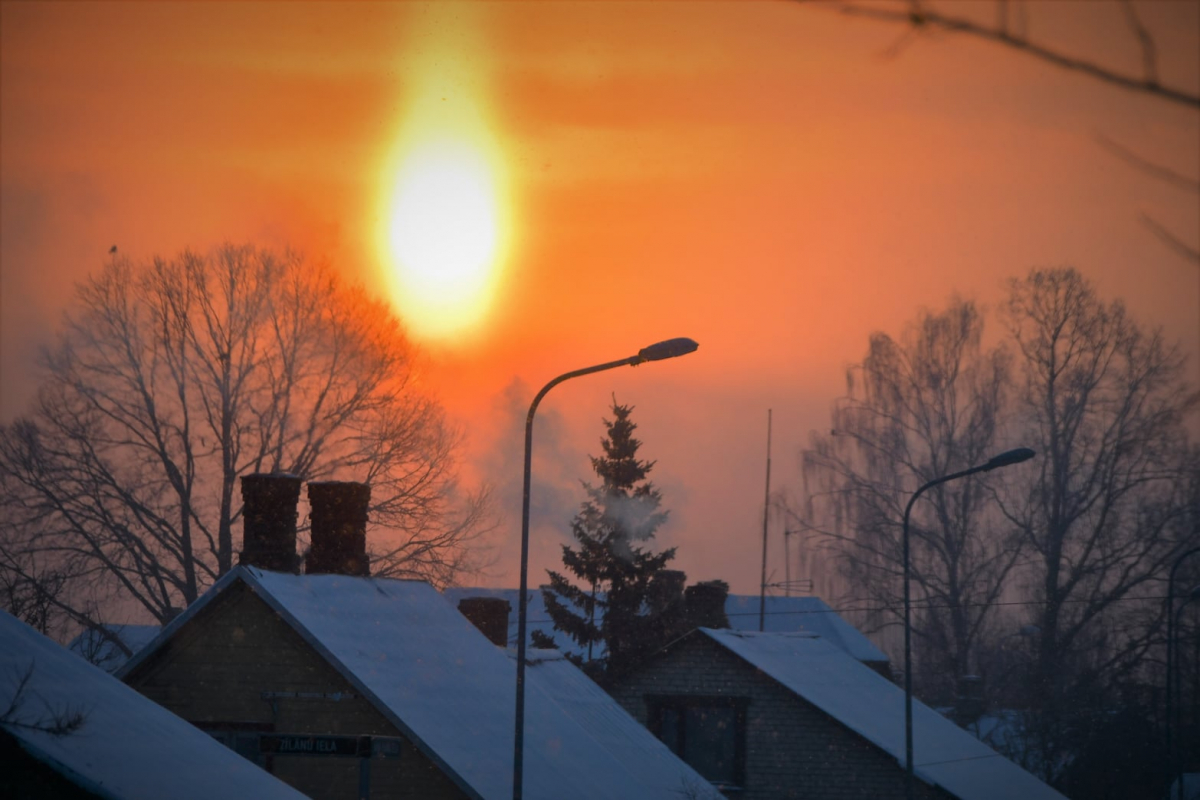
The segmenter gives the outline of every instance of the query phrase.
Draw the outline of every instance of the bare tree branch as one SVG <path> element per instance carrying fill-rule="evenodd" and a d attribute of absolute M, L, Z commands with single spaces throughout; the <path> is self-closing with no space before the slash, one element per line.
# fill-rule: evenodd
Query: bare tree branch
<path fill-rule="evenodd" d="M 35 670 L 35 664 L 32 659 L 24 672 L 10 674 L 10 686 L 5 693 L 9 695 L 7 706 L 0 712 L 0 726 L 44 733 L 57 737 L 67 736 L 79 730 L 85 724 L 87 713 L 84 709 L 68 707 L 54 710 L 45 700 L 40 698 L 45 711 L 32 715 L 26 711 L 26 705 L 32 693 L 29 685 Z"/>
<path fill-rule="evenodd" d="M 1143 212 L 1139 218 L 1142 224 L 1146 227 L 1165 244 L 1183 258 L 1195 264 L 1200 265 L 1200 251 L 1185 243 L 1156 221 Z"/>
<path fill-rule="evenodd" d="M 1148 160 L 1100 133 L 1094 133 L 1094 139 L 1111 154 L 1142 172 L 1158 180 L 1181 189 L 1194 192 L 1200 192 L 1200 179 L 1189 177 L 1173 169 Z"/>
<path fill-rule="evenodd" d="M 1136 37 L 1142 50 L 1143 62 L 1143 82 L 1148 85 L 1158 85 L 1157 64 L 1157 52 L 1155 42 L 1139 18 L 1134 7 L 1132 0 L 1122 0 L 1121 4 L 1128 24 Z"/>
<path fill-rule="evenodd" d="M 1191 108 L 1200 108 L 1200 95 L 1181 89 L 1165 86 L 1159 83 L 1156 68 L 1157 58 L 1153 40 L 1126 2 L 1127 19 L 1139 40 L 1143 56 L 1143 74 L 1139 76 L 1122 73 L 1085 58 L 1072 56 L 1047 46 L 1031 42 L 1023 32 L 1013 32 L 1008 28 L 1006 15 L 1001 17 L 994 27 L 932 9 L 922 4 L 912 3 L 906 8 L 892 8 L 861 5 L 851 2 L 822 3 L 845 15 L 906 25 L 915 30 L 937 30 L 961 34 L 1006 46 L 1043 62 L 1128 90 L 1156 97 Z"/>

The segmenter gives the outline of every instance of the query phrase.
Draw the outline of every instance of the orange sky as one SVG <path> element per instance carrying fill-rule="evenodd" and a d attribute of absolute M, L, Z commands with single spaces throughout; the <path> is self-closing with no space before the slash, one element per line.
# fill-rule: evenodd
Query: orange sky
<path fill-rule="evenodd" d="M 486 81 L 486 106 L 511 184 L 512 247 L 489 315 L 471 337 L 427 344 L 434 386 L 469 433 L 469 475 L 496 481 L 508 512 L 492 583 L 514 585 L 521 421 L 534 391 L 560 372 L 625 356 L 658 339 L 690 335 L 702 348 L 688 358 L 564 383 L 545 400 L 537 438 L 533 581 L 554 563 L 600 435 L 610 393 L 631 404 L 672 520 L 660 535 L 692 579 L 723 577 L 744 593 L 758 588 L 767 408 L 774 408 L 773 485 L 781 490 L 796 478 L 796 451 L 812 429 L 825 427 L 847 363 L 862 357 L 871 330 L 898 331 L 920 306 L 938 307 L 955 291 L 988 304 L 999 300 L 1003 280 L 1036 265 L 1072 264 L 1187 347 L 1195 376 L 1199 309 L 1196 267 L 1167 251 L 1137 220 L 1150 213 L 1195 247 L 1200 241 L 1198 197 L 1150 180 L 1094 144 L 1098 132 L 1189 175 L 1200 175 L 1200 113 L 1047 67 L 1003 48 L 951 36 L 928 37 L 887 58 L 900 29 L 791 3 L 495 3 L 436 9 L 418 4 L 3 3 L 0 10 L 0 419 L 9 420 L 29 401 L 32 356 L 53 330 L 72 283 L 98 266 L 112 243 L 134 259 L 232 240 L 301 248 L 383 292 L 376 238 L 384 164 L 404 123 L 417 65 L 435 43 Z M 1121 68 L 1137 69 L 1138 52 L 1115 3 L 1034 4 L 1030 11 L 1034 37 Z M 1137 3 L 1159 43 L 1162 80 L 1195 91 L 1200 83 L 1200 2 Z"/>

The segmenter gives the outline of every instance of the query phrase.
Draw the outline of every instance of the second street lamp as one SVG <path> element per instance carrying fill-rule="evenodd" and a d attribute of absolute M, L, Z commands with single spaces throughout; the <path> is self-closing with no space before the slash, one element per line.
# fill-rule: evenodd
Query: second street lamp
<path fill-rule="evenodd" d="M 911 621 L 909 550 L 909 521 L 912 507 L 919 496 L 932 487 L 960 478 L 1027 461 L 1037 454 L 1030 448 L 1017 448 L 997 455 L 984 464 L 933 479 L 920 487 L 914 492 L 905 508 L 902 533 L 904 627 L 905 718 L 905 744 L 906 748 L 905 775 L 905 788 L 907 800 L 913 800 L 915 791 L 914 782 L 912 706 Z"/>
<path fill-rule="evenodd" d="M 520 568 L 518 611 L 516 699 L 514 745 L 513 800 L 521 800 L 523 793 L 523 760 L 526 632 L 527 612 L 527 589 L 531 472 L 532 426 L 536 410 L 543 397 L 555 386 L 569 379 L 624 366 L 636 366 L 645 362 L 663 360 L 688 354 L 698 349 L 698 343 L 688 338 L 673 338 L 644 347 L 634 356 L 565 373 L 553 379 L 540 390 L 531 403 L 526 420 L 525 435 Z"/>
<path fill-rule="evenodd" d="M 1173 780 L 1175 772 L 1175 747 L 1173 739 L 1173 699 L 1177 690 L 1175 686 L 1178 681 L 1172 679 L 1176 658 L 1174 637 L 1174 610 L 1175 602 L 1174 587 L 1177 573 L 1183 562 L 1192 556 L 1200 553 L 1200 547 L 1195 547 L 1185 551 L 1176 558 L 1169 572 L 1166 605 L 1166 675 L 1165 712 L 1166 722 L 1165 735 L 1168 770 Z"/>

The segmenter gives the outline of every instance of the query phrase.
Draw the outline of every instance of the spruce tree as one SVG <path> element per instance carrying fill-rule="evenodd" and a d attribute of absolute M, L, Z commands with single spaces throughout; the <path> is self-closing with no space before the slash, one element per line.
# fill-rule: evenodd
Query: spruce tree
<path fill-rule="evenodd" d="M 583 482 L 587 497 L 571 524 L 576 546 L 563 545 L 563 565 L 575 582 L 562 573 L 548 571 L 551 586 L 543 589 L 543 598 L 556 630 L 572 638 L 589 656 L 583 665 L 594 678 L 612 677 L 629 669 L 639 658 L 661 642 L 663 623 L 647 601 L 651 584 L 675 554 L 674 547 L 655 554 L 647 545 L 667 517 L 667 511 L 660 510 L 661 494 L 646 477 L 655 463 L 637 458 L 641 442 L 633 436 L 637 426 L 629 419 L 633 408 L 618 404 L 614 396 L 611 419 L 604 420 L 608 436 L 601 441 L 604 456 L 591 458 L 592 469 L 602 482 L 599 486 Z M 589 658 L 598 643 L 607 648 L 603 658 Z"/>

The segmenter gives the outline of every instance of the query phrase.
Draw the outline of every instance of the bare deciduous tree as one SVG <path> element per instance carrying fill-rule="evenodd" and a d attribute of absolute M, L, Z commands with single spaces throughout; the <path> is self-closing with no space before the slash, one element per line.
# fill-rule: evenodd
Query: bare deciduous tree
<path fill-rule="evenodd" d="M 840 565 L 854 595 L 883 610 L 871 622 L 895 625 L 901 612 L 901 550 L 903 511 L 913 491 L 928 480 L 984 462 L 995 453 L 1010 359 L 1003 350 L 982 351 L 982 318 L 973 303 L 957 300 L 941 313 L 923 312 L 898 342 L 880 332 L 872 335 L 867 358 L 847 372 L 848 394 L 834 405 L 832 433 L 816 435 L 801 457 L 807 502 L 803 517 L 835 541 Z M 918 610 L 914 620 L 919 682 L 926 692 L 945 696 L 953 690 L 955 679 L 973 670 L 976 644 L 987 629 L 989 607 L 999 596 L 1019 554 L 1010 526 L 998 525 L 997 515 L 988 513 L 987 482 L 975 479 L 935 487 L 914 508 L 910 524 L 912 577 Z"/>
<path fill-rule="evenodd" d="M 1161 602 L 1138 598 L 1159 594 L 1169 561 L 1197 535 L 1190 525 L 1186 415 L 1197 407 L 1197 396 L 1183 381 L 1183 358 L 1178 347 L 1167 344 L 1160 331 L 1147 331 L 1131 319 L 1120 302 L 1102 303 L 1089 283 L 1075 269 L 1036 269 L 1012 284 L 1004 315 L 1020 355 L 1016 415 L 1023 439 L 1042 454 L 1025 481 L 1002 494 L 1003 513 L 1019 530 L 1031 558 L 1022 571 L 1035 612 L 1027 621 L 1037 626 L 1033 660 L 1035 718 L 1027 726 L 1035 762 L 1047 778 L 1055 780 L 1073 744 L 1073 733 L 1088 723 L 1076 712 L 1097 708 L 1097 700 L 1117 682 L 1133 674 L 1151 646 L 1159 643 Z"/>
<path fill-rule="evenodd" d="M 0 478 L 7 490 L 0 509 L 9 530 L 26 534 L 5 537 L 9 553 L 54 563 L 73 578 L 66 604 L 81 596 L 130 599 L 164 622 L 235 564 L 235 532 L 241 511 L 237 477 L 252 472 L 286 471 L 307 479 L 367 480 L 372 486 L 371 516 L 377 573 L 420 575 L 442 585 L 477 562 L 470 546 L 490 522 L 486 489 L 466 493 L 455 482 L 459 436 L 422 381 L 416 352 L 388 308 L 360 291 L 342 286 L 330 269 L 248 246 L 225 246 L 205 256 L 189 252 L 138 267 L 116 256 L 99 274 L 80 284 L 58 345 L 44 355 L 42 385 L 32 413 L 0 429 Z"/>

